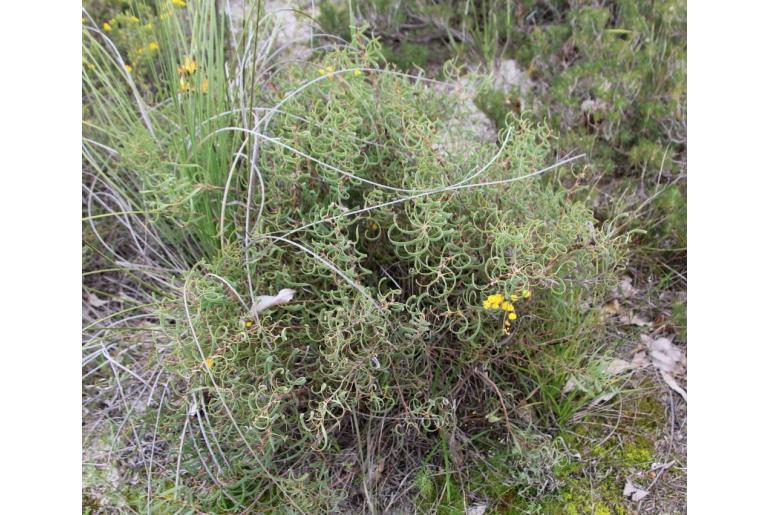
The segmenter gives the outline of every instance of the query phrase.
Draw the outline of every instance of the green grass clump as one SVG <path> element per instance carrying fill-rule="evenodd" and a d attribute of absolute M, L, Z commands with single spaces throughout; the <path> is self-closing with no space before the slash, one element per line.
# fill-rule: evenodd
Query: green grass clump
<path fill-rule="evenodd" d="M 548 490 L 554 454 L 546 449 L 547 436 L 569 425 L 605 384 L 597 367 L 603 355 L 600 308 L 626 258 L 625 240 L 594 218 L 591 207 L 549 174 L 553 149 L 548 128 L 511 116 L 495 141 L 486 141 L 462 122 L 465 106 L 445 85 L 381 67 L 383 48 L 354 31 L 349 46 L 320 54 L 312 64 L 294 61 L 245 69 L 249 50 L 210 2 L 191 3 L 187 10 L 157 14 L 158 56 L 143 74 L 127 73 L 94 26 L 84 33 L 84 47 L 95 69 L 83 68 L 87 104 L 84 134 L 85 175 L 94 180 L 85 197 L 87 223 L 109 264 L 131 275 L 128 290 L 113 300 L 144 316 L 135 329 L 129 374 L 99 353 L 99 344 L 115 334 L 102 318 L 88 325 L 85 363 L 115 371 L 117 392 L 137 400 L 127 413 L 106 418 L 115 436 L 115 460 L 139 463 L 144 483 L 126 496 L 131 508 L 159 512 L 330 512 L 352 506 L 386 510 L 398 485 L 417 489 L 409 499 L 448 511 L 462 509 L 470 495 L 513 495 L 531 502 Z M 250 309 L 259 298 L 289 288 L 296 292 L 290 301 L 260 312 Z M 573 377 L 594 377 L 596 385 L 564 392 Z M 487 299 L 502 295 L 513 305 L 493 310 Z M 119 237 L 104 234 L 106 219 L 123 231 Z M 505 488 L 496 491 L 484 484 L 489 477 Z M 109 383 L 109 376 L 98 373 L 99 387 Z M 405 471 L 422 471 L 412 483 Z"/>

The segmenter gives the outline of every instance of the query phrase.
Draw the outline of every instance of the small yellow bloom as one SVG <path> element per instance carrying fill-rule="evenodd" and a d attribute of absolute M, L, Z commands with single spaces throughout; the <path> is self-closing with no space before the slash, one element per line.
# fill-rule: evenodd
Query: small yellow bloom
<path fill-rule="evenodd" d="M 159 46 L 157 42 L 155 41 L 148 43 L 148 49 L 152 51 L 155 51 L 159 49 Z"/>
<path fill-rule="evenodd" d="M 184 58 L 183 64 L 179 65 L 177 69 L 179 74 L 181 75 L 194 73 L 197 70 L 198 66 L 194 59 L 188 56 Z"/>
<path fill-rule="evenodd" d="M 133 68 L 130 64 L 124 64 L 123 66 L 126 72 L 130 74 L 132 72 Z"/>
<path fill-rule="evenodd" d="M 134 23 L 138 23 L 140 20 L 136 16 L 132 16 L 129 18 L 129 22 Z"/>
<path fill-rule="evenodd" d="M 172 4 L 177 7 L 183 8 L 186 7 L 186 2 L 183 0 L 172 0 Z"/>
<path fill-rule="evenodd" d="M 501 304 L 501 308 L 505 311 L 510 312 L 514 311 L 514 307 L 512 303 L 507 301 L 506 301 Z"/>
<path fill-rule="evenodd" d="M 254 326 L 254 321 L 249 319 L 247 319 L 244 323 L 245 328 L 249 329 Z"/>
<path fill-rule="evenodd" d="M 212 368 L 213 364 L 213 358 L 209 357 L 204 360 L 204 362 L 205 366 L 210 369 Z"/>
<path fill-rule="evenodd" d="M 526 289 L 522 291 L 522 297 L 526 299 L 531 297 L 531 293 L 530 290 Z"/>
<path fill-rule="evenodd" d="M 179 87 L 180 92 L 185 93 L 190 90 L 189 84 L 184 78 L 180 78 Z"/>
<path fill-rule="evenodd" d="M 200 91 L 204 93 L 207 93 L 209 84 L 207 79 L 204 78 L 201 82 Z"/>
<path fill-rule="evenodd" d="M 508 320 L 514 320 L 517 318 L 517 314 L 514 312 L 510 312 L 508 315 Z"/>
<path fill-rule="evenodd" d="M 362 75 L 362 71 L 358 69 L 357 69 L 353 71 L 354 76 L 358 76 Z"/>
<path fill-rule="evenodd" d="M 108 32 L 112 30 L 111 26 L 109 22 L 104 22 L 102 26 L 103 30 L 106 32 Z"/>
<path fill-rule="evenodd" d="M 322 76 L 326 74 L 326 71 L 323 69 L 318 69 L 318 74 Z"/>
<path fill-rule="evenodd" d="M 332 66 L 328 66 L 325 68 L 326 72 L 332 73 L 333 71 L 334 73 L 334 68 Z"/>
<path fill-rule="evenodd" d="M 501 305 L 505 300 L 504 296 L 501 294 L 494 294 L 487 297 L 487 298 L 483 303 L 483 307 L 486 309 L 500 309 Z"/>

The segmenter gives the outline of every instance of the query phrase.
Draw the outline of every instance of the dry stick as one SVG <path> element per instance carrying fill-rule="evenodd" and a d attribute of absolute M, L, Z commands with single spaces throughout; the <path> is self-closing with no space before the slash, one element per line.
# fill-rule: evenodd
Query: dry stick
<path fill-rule="evenodd" d="M 204 459 L 195 437 L 192 431 L 192 426 L 188 426 L 192 443 L 201 464 L 204 470 L 211 480 L 215 484 L 219 487 L 221 492 L 231 501 L 235 504 L 245 508 L 245 505 L 233 497 L 227 490 L 224 485 L 213 473 L 206 463 Z M 196 413 L 195 417 L 199 419 Z"/>
<path fill-rule="evenodd" d="M 152 482 L 152 471 L 157 432 L 159 426 L 160 416 L 168 386 L 168 382 L 163 385 L 163 392 L 160 399 L 156 419 L 153 435 L 147 477 L 147 511 L 148 515 L 151 515 Z"/>
<path fill-rule="evenodd" d="M 226 455 L 219 442 L 219 440 L 209 417 L 208 412 L 204 405 L 202 404 L 201 412 L 202 410 L 204 415 L 205 420 L 209 427 L 212 438 L 224 462 L 228 469 L 232 470 L 232 467 L 227 459 Z"/>
<path fill-rule="evenodd" d="M 365 466 L 365 461 L 371 468 L 371 461 L 367 458 L 365 459 L 361 443 L 361 438 L 358 425 L 358 420 L 355 412 L 353 412 L 353 419 L 356 436 L 356 441 L 358 449 L 360 464 L 361 462 L 361 471 L 362 477 L 361 479 L 365 497 L 370 510 L 372 514 L 376 514 L 376 509 L 368 489 L 368 478 L 366 477 Z"/>
<path fill-rule="evenodd" d="M 249 443 L 235 419 L 210 369 L 206 368 L 206 372 L 224 408 L 236 431 L 251 455 L 267 477 L 274 482 L 276 486 L 291 504 L 301 513 L 305 513 L 294 501 L 279 482 L 267 469 Z M 206 358 L 199 341 L 192 322 L 187 295 L 189 278 L 188 277 L 183 287 L 183 302 L 188 325 L 190 329 L 193 340 L 202 360 Z"/>
<path fill-rule="evenodd" d="M 477 368 L 474 368 L 474 372 L 486 383 L 493 388 L 499 400 L 504 416 L 506 424 L 506 427 L 514 443 L 520 451 L 522 448 L 513 430 L 513 427 L 510 421 L 508 413 L 503 396 L 496 384 L 488 377 L 488 375 Z"/>
<path fill-rule="evenodd" d="M 219 475 L 221 475 L 223 471 L 222 467 L 220 465 L 215 453 L 210 444 L 203 425 L 202 419 L 198 413 L 195 418 L 197 419 L 203 439 L 208 451 L 216 466 Z M 199 405 L 199 411 L 205 411 L 205 408 L 202 402 Z M 202 394 L 201 399 L 202 401 Z"/>
<path fill-rule="evenodd" d="M 111 361 L 110 365 L 118 387 L 117 389 L 121 399 L 124 408 L 127 414 L 124 423 L 128 418 L 134 407 L 129 408 L 119 375 Z M 135 426 L 131 420 L 130 424 L 132 432 L 133 433 L 137 448 L 140 448 L 140 440 Z M 108 455 L 108 461 L 111 461 L 111 454 L 114 447 L 114 443 L 118 436 L 116 435 Z M 122 431 L 123 424 L 121 424 L 121 429 Z"/>
<path fill-rule="evenodd" d="M 179 489 L 179 484 L 183 447 L 189 421 L 189 417 L 185 413 L 185 422 L 181 433 L 177 463 L 176 470 L 174 488 L 174 500 L 176 500 Z"/>

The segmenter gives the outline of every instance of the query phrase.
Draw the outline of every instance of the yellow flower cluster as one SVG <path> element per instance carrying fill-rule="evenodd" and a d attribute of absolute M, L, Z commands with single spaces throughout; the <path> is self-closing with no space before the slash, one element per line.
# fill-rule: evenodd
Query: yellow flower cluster
<path fill-rule="evenodd" d="M 327 66 L 326 68 L 322 68 L 318 69 L 319 75 L 326 75 L 328 79 L 333 79 L 334 77 L 334 68 L 331 66 Z"/>
<path fill-rule="evenodd" d="M 185 93 L 189 91 L 195 91 L 195 88 L 191 84 L 190 76 L 198 70 L 198 66 L 196 62 L 193 58 L 186 56 L 181 64 L 176 68 L 180 77 L 179 84 L 179 88 L 180 92 Z M 208 91 L 208 78 L 203 78 L 200 83 L 199 91 L 205 93 Z"/>
<path fill-rule="evenodd" d="M 177 67 L 177 70 L 180 75 L 192 74 L 197 70 L 198 66 L 194 59 L 188 56 L 185 56 L 183 63 Z"/>
<path fill-rule="evenodd" d="M 501 310 L 506 314 L 503 323 L 503 331 L 506 335 L 510 334 L 511 322 L 517 318 L 514 303 L 522 298 L 526 299 L 531 297 L 531 292 L 528 290 L 524 290 L 518 295 L 514 294 L 507 298 L 502 294 L 498 293 L 490 295 L 483 301 L 482 305 L 485 310 Z"/>

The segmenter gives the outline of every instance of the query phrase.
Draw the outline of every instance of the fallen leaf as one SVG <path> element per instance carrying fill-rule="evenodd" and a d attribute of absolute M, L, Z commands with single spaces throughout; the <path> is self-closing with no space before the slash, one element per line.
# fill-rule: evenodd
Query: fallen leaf
<path fill-rule="evenodd" d="M 101 299 L 93 293 L 89 293 L 88 297 L 88 301 L 90 305 L 97 308 L 105 305 L 109 303 L 109 302 L 110 301 Z"/>
<path fill-rule="evenodd" d="M 625 311 L 622 307 L 617 299 L 614 300 L 606 304 L 602 307 L 602 314 L 606 316 L 613 316 L 613 315 L 625 313 Z"/>
<path fill-rule="evenodd" d="M 635 364 L 622 359 L 614 359 L 604 367 L 604 372 L 609 375 L 617 375 L 631 369 L 637 368 Z"/>
<path fill-rule="evenodd" d="M 683 352 L 672 343 L 670 339 L 663 337 L 654 339 L 648 335 L 641 335 L 642 343 L 646 346 L 650 361 L 655 368 L 659 370 L 664 381 L 670 388 L 682 396 L 687 403 L 687 392 L 678 385 L 678 384 L 672 375 L 684 372 L 686 363 L 686 359 Z"/>
<path fill-rule="evenodd" d="M 616 392 L 613 392 L 598 396 L 589 403 L 589 407 L 594 407 L 599 404 L 606 402 L 612 399 L 616 394 Z"/>
<path fill-rule="evenodd" d="M 624 308 L 616 298 L 614 300 L 606 304 L 602 308 L 602 315 L 605 319 L 609 317 L 617 315 L 619 318 L 620 322 L 626 325 L 634 325 L 644 327 L 648 327 L 652 325 L 650 321 L 641 316 L 636 314 L 632 311 Z"/>
<path fill-rule="evenodd" d="M 568 393 L 576 389 L 579 385 L 578 381 L 572 376 L 570 377 L 569 377 L 564 387 L 563 388 L 562 393 Z"/>
<path fill-rule="evenodd" d="M 635 314 L 630 310 L 628 313 L 620 318 L 621 322 L 627 325 L 634 325 L 642 327 L 651 327 L 652 323 L 645 318 L 639 315 Z"/>
<path fill-rule="evenodd" d="M 287 303 L 291 301 L 296 292 L 292 289 L 285 288 L 285 289 L 280 290 L 278 294 L 274 296 L 265 295 L 256 297 L 251 309 L 251 313 L 256 316 L 259 313 L 271 307 Z"/>
<path fill-rule="evenodd" d="M 675 379 L 667 372 L 661 371 L 661 375 L 664 381 L 673 390 L 681 395 L 683 399 L 687 402 L 687 392 L 679 386 Z"/>
<path fill-rule="evenodd" d="M 624 497 L 630 498 L 633 501 L 637 502 L 645 498 L 650 492 L 637 486 L 627 479 L 623 492 Z"/>
<path fill-rule="evenodd" d="M 465 513 L 465 515 L 484 515 L 485 512 L 488 505 L 482 504 L 479 505 L 475 505 L 471 507 L 466 508 Z"/>
<path fill-rule="evenodd" d="M 644 368 L 651 364 L 650 363 L 644 350 L 639 352 L 635 353 L 631 361 L 635 368 Z"/>
<path fill-rule="evenodd" d="M 631 277 L 625 276 L 621 281 L 617 288 L 617 294 L 623 298 L 627 298 L 637 296 L 638 290 L 633 287 Z"/>

